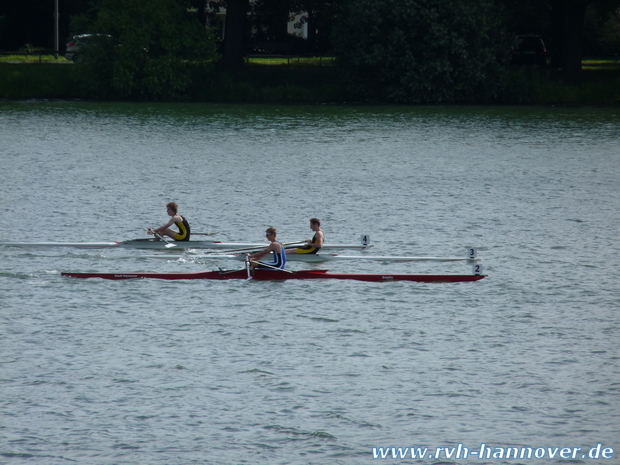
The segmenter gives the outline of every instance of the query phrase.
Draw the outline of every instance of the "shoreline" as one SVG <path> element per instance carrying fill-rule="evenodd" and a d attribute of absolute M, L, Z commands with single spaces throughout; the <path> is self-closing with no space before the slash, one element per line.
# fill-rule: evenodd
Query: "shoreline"
<path fill-rule="evenodd" d="M 183 98 L 165 101 L 172 102 L 298 104 L 398 104 L 394 102 L 374 101 L 361 98 L 348 90 L 340 80 L 335 66 L 300 66 L 293 64 L 249 64 L 237 73 L 229 73 L 216 66 L 210 69 L 207 75 L 197 75 Z M 495 100 L 480 102 L 445 102 L 444 105 L 535 105 L 620 107 L 620 65 L 613 64 L 609 67 L 591 67 L 584 63 L 585 68 L 578 76 L 568 76 L 558 70 L 522 67 L 507 70 L 504 91 Z M 72 62 L 62 58 L 57 61 L 0 61 L 0 99 L 9 100 L 51 99 L 97 101 L 144 101 L 148 100 L 112 99 L 108 100 L 89 98 L 80 84 L 79 77 Z"/>

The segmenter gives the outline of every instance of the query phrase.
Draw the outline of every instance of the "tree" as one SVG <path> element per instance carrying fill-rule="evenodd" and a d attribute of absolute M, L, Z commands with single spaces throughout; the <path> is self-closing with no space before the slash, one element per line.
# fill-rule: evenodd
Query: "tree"
<path fill-rule="evenodd" d="M 552 0 L 550 11 L 551 15 L 552 35 L 554 47 L 552 54 L 552 65 L 562 68 L 570 73 L 578 73 L 582 67 L 584 35 L 585 19 L 588 8 L 597 8 L 605 13 L 607 17 L 611 17 L 620 5 L 620 1 L 616 0 Z"/>
<path fill-rule="evenodd" d="M 601 30 L 607 19 L 612 18 L 620 6 L 620 0 L 499 0 L 504 6 L 506 13 L 506 20 L 510 31 L 514 33 L 534 33 L 542 36 L 548 46 L 551 59 L 551 66 L 561 68 L 570 73 L 580 72 L 583 55 L 585 19 L 589 10 L 596 10 L 600 23 L 598 29 Z"/>
<path fill-rule="evenodd" d="M 307 34 L 308 50 L 320 53 L 325 53 L 331 50 L 331 41 L 334 21 L 338 16 L 344 6 L 345 2 L 341 1 L 327 0 L 292 0 L 291 11 L 295 14 L 300 16 L 300 25 L 307 24 Z"/>
<path fill-rule="evenodd" d="M 554 34 L 554 42 L 558 47 L 557 53 L 553 55 L 555 59 L 555 63 L 561 66 L 567 71 L 571 73 L 581 72 L 582 50 L 583 30 L 585 14 L 588 4 L 593 2 L 590 0 L 575 0 L 563 1 L 553 0 L 551 8 L 551 17 Z"/>
<path fill-rule="evenodd" d="M 288 37 L 288 25 L 291 15 L 291 0 L 255 0 L 251 6 L 251 21 L 254 32 L 254 37 L 260 41 L 264 41 L 285 42 Z"/>
<path fill-rule="evenodd" d="M 204 64 L 216 57 L 214 41 L 206 29 L 200 25 L 196 17 L 188 14 L 187 6 L 174 0 L 102 0 L 93 13 L 94 19 L 90 20 L 86 17 L 76 18 L 75 24 L 95 35 L 92 44 L 85 49 L 86 62 L 80 66 L 81 80 L 87 87 L 88 95 L 100 98 L 125 98 L 143 100 L 175 99 L 183 96 L 190 83 L 190 62 Z"/>
<path fill-rule="evenodd" d="M 244 62 L 243 60 L 246 52 L 247 26 L 247 15 L 249 7 L 249 0 L 227 0 L 226 5 L 226 13 L 223 58 L 224 66 L 229 70 L 235 70 L 241 68 Z"/>
<path fill-rule="evenodd" d="M 608 5 L 599 3 L 591 6 L 586 13 L 586 22 L 584 36 L 584 56 L 614 56 L 620 54 L 620 5 Z"/>
<path fill-rule="evenodd" d="M 407 103 L 418 102 L 472 102 L 492 98 L 498 90 L 498 77 L 500 70 L 496 60 L 501 50 L 506 47 L 507 36 L 502 33 L 501 20 L 493 6 L 492 0 L 471 0 L 464 2 L 457 0 L 351 0 L 334 34 L 334 45 L 343 76 L 353 90 L 362 94 L 365 98 Z"/>

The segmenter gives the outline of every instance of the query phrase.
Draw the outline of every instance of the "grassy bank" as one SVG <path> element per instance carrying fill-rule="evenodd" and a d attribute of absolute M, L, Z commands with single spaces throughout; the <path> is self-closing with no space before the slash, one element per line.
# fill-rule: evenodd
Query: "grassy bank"
<path fill-rule="evenodd" d="M 68 99 L 79 98 L 79 87 L 75 81 L 72 64 L 59 64 L 44 62 L 26 62 L 17 64 L 13 63 L 0 62 L 0 98 L 5 99 Z"/>
<path fill-rule="evenodd" d="M 335 67 L 320 66 L 264 65 L 251 63 L 237 73 L 226 72 L 216 67 L 209 70 L 197 68 L 192 71 L 192 84 L 188 90 L 187 100 L 208 102 L 255 103 L 309 103 L 342 102 L 344 93 L 338 84 Z M 48 63 L 30 62 L 12 63 L 0 62 L 0 99 L 68 99 L 89 98 L 83 92 L 76 66 L 71 63 Z"/>
<path fill-rule="evenodd" d="M 192 101 L 244 103 L 338 103 L 359 101 L 356 96 L 347 93 L 345 85 L 339 81 L 337 70 L 329 60 L 323 59 L 300 60 L 280 58 L 271 60 L 259 59 L 250 59 L 243 70 L 232 74 L 215 67 L 210 70 L 194 70 L 187 99 Z M 507 70 L 504 92 L 496 101 L 484 103 L 534 105 L 581 105 L 620 106 L 620 63 L 609 60 L 589 60 L 584 62 L 584 71 L 577 76 L 568 76 L 557 70 L 539 70 L 525 67 Z M 0 99 L 65 99 L 88 98 L 83 92 L 76 72 L 77 67 L 63 58 L 40 62 L 37 56 L 30 60 L 12 61 L 0 60 Z"/>
<path fill-rule="evenodd" d="M 526 67 L 509 70 L 504 92 L 501 98 L 502 103 L 542 105 L 540 104 L 573 105 L 620 106 L 620 63 L 613 60 L 588 60 L 583 62 L 583 71 L 577 75 L 568 75 L 559 70 L 550 69 L 540 70 Z"/>
<path fill-rule="evenodd" d="M 265 65 L 250 63 L 240 70 L 234 73 L 227 72 L 217 67 L 200 75 L 194 75 L 192 80 L 193 84 L 190 90 L 191 100 L 212 102 L 257 103 L 311 103 L 342 102 L 347 100 L 343 97 L 344 91 L 339 84 L 335 67 L 272 65 Z"/>

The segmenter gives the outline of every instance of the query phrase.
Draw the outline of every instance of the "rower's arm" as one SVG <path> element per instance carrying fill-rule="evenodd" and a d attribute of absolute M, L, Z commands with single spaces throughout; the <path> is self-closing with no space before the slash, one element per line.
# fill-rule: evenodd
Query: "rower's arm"
<path fill-rule="evenodd" d="M 309 245 L 316 248 L 322 248 L 324 243 L 324 235 L 321 231 L 320 233 L 317 233 L 317 238 L 316 242 L 309 242 Z"/>
<path fill-rule="evenodd" d="M 154 229 L 155 232 L 159 232 L 168 228 L 174 224 L 175 224 L 175 218 L 173 217 L 168 223 L 163 226 Z"/>
<path fill-rule="evenodd" d="M 252 260 L 260 260 L 274 250 L 275 250 L 276 245 L 275 243 L 271 243 L 267 248 L 262 251 L 256 253 L 249 256 L 251 257 L 248 257 Z"/>

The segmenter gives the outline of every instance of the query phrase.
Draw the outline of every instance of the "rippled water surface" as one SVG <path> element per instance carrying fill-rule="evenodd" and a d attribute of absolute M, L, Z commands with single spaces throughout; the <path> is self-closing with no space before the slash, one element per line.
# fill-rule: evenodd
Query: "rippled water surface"
<path fill-rule="evenodd" d="M 616 109 L 397 107 L 168 105 L 64 102 L 0 102 L 0 196 L 4 208 L 0 241 L 110 241 L 144 237 L 145 228 L 166 223 L 165 202 L 176 201 L 196 232 L 216 232 L 220 241 L 262 242 L 266 226 L 276 226 L 285 242 L 310 238 L 307 219 L 320 216 L 329 243 L 352 243 L 363 233 L 371 235 L 373 255 L 461 255 L 467 245 L 477 247 L 488 278 L 475 283 L 439 284 L 320 281 L 259 282 L 74 280 L 60 276 L 60 271 L 190 271 L 239 266 L 238 262 L 214 262 L 177 251 L 0 247 L 0 463 L 81 464 L 360 464 L 373 462 L 372 447 L 442 446 L 553 447 L 612 447 L 617 453 L 603 463 L 620 463 L 620 256 L 618 211 L 620 207 L 620 118 Z M 391 263 L 358 261 L 329 264 L 334 271 L 471 273 L 464 263 Z M 474 463 L 522 463 L 515 460 L 478 460 Z M 291 262 L 292 269 L 318 266 Z M 411 458 L 390 463 L 415 463 Z"/>

